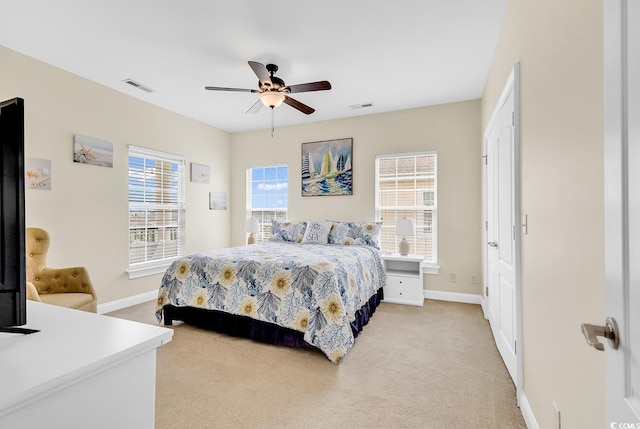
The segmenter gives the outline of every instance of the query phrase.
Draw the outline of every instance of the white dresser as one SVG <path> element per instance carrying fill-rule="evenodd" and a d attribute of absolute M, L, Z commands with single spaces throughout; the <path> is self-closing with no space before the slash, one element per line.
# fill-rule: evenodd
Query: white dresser
<path fill-rule="evenodd" d="M 28 335 L 0 334 L 0 428 L 22 429 L 45 428 L 49 429 L 144 428 L 153 429 L 155 422 L 155 397 L 156 349 L 171 340 L 173 333 L 171 329 L 34 302 L 27 301 L 27 327 L 41 332 Z"/>

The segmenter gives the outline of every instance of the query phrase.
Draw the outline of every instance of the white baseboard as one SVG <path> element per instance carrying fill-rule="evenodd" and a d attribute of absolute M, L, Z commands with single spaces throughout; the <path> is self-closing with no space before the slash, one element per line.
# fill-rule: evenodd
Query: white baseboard
<path fill-rule="evenodd" d="M 146 302 L 157 299 L 158 294 L 158 290 L 152 291 L 129 297 L 97 305 L 97 314 L 103 314 Z"/>
<path fill-rule="evenodd" d="M 473 304 L 481 304 L 481 295 L 473 294 L 469 294 L 453 292 L 440 291 L 434 290 L 424 290 L 424 295 L 426 299 L 440 300 L 445 301 L 457 302 Z"/>
<path fill-rule="evenodd" d="M 524 393 L 525 392 L 521 392 L 518 399 L 518 403 L 526 425 L 528 429 L 539 429 L 539 425 L 538 425 L 532 410 Z"/>

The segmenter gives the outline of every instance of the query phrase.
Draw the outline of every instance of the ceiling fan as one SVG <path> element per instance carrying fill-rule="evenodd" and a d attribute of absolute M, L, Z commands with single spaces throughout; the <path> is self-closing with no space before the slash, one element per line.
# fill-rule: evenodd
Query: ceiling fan
<path fill-rule="evenodd" d="M 285 81 L 273 75 L 278 71 L 278 66 L 274 64 L 267 64 L 266 66 L 260 63 L 252 61 L 248 61 L 248 63 L 258 78 L 258 89 L 247 89 L 206 86 L 205 90 L 244 92 L 259 93 L 259 100 L 245 113 L 257 113 L 264 105 L 273 109 L 284 103 L 308 115 L 316 110 L 289 96 L 288 94 L 305 92 L 331 90 L 331 84 L 327 81 L 322 81 L 286 86 Z"/>

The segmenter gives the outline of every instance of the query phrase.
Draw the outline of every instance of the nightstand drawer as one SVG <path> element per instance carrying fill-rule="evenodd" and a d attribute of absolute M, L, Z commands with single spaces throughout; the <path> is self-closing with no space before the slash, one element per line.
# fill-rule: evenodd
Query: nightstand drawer
<path fill-rule="evenodd" d="M 424 298 L 423 286 L 421 277 L 416 277 L 392 275 L 387 275 L 386 284 L 384 288 L 384 301 L 388 302 L 423 306 Z"/>

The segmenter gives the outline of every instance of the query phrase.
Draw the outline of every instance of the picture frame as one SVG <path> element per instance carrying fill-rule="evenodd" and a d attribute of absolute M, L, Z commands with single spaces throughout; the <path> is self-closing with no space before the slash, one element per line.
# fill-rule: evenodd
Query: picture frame
<path fill-rule="evenodd" d="M 74 154 L 73 158 L 74 162 L 83 164 L 99 166 L 113 168 L 113 144 L 110 142 L 90 137 L 78 135 L 74 135 Z"/>
<path fill-rule="evenodd" d="M 25 189 L 51 190 L 52 188 L 51 160 L 26 157 L 24 163 L 25 185 Z"/>
<path fill-rule="evenodd" d="M 352 155 L 353 143 L 353 138 L 344 138 L 340 139 L 302 143 L 301 148 L 301 193 L 302 197 L 311 196 L 322 196 L 353 195 L 353 180 L 352 169 L 353 159 Z"/>
<path fill-rule="evenodd" d="M 196 163 L 191 163 L 191 182 L 200 183 L 205 183 L 210 184 L 210 166 Z"/>
<path fill-rule="evenodd" d="M 227 194 L 223 192 L 209 192 L 209 210 L 227 210 Z"/>

